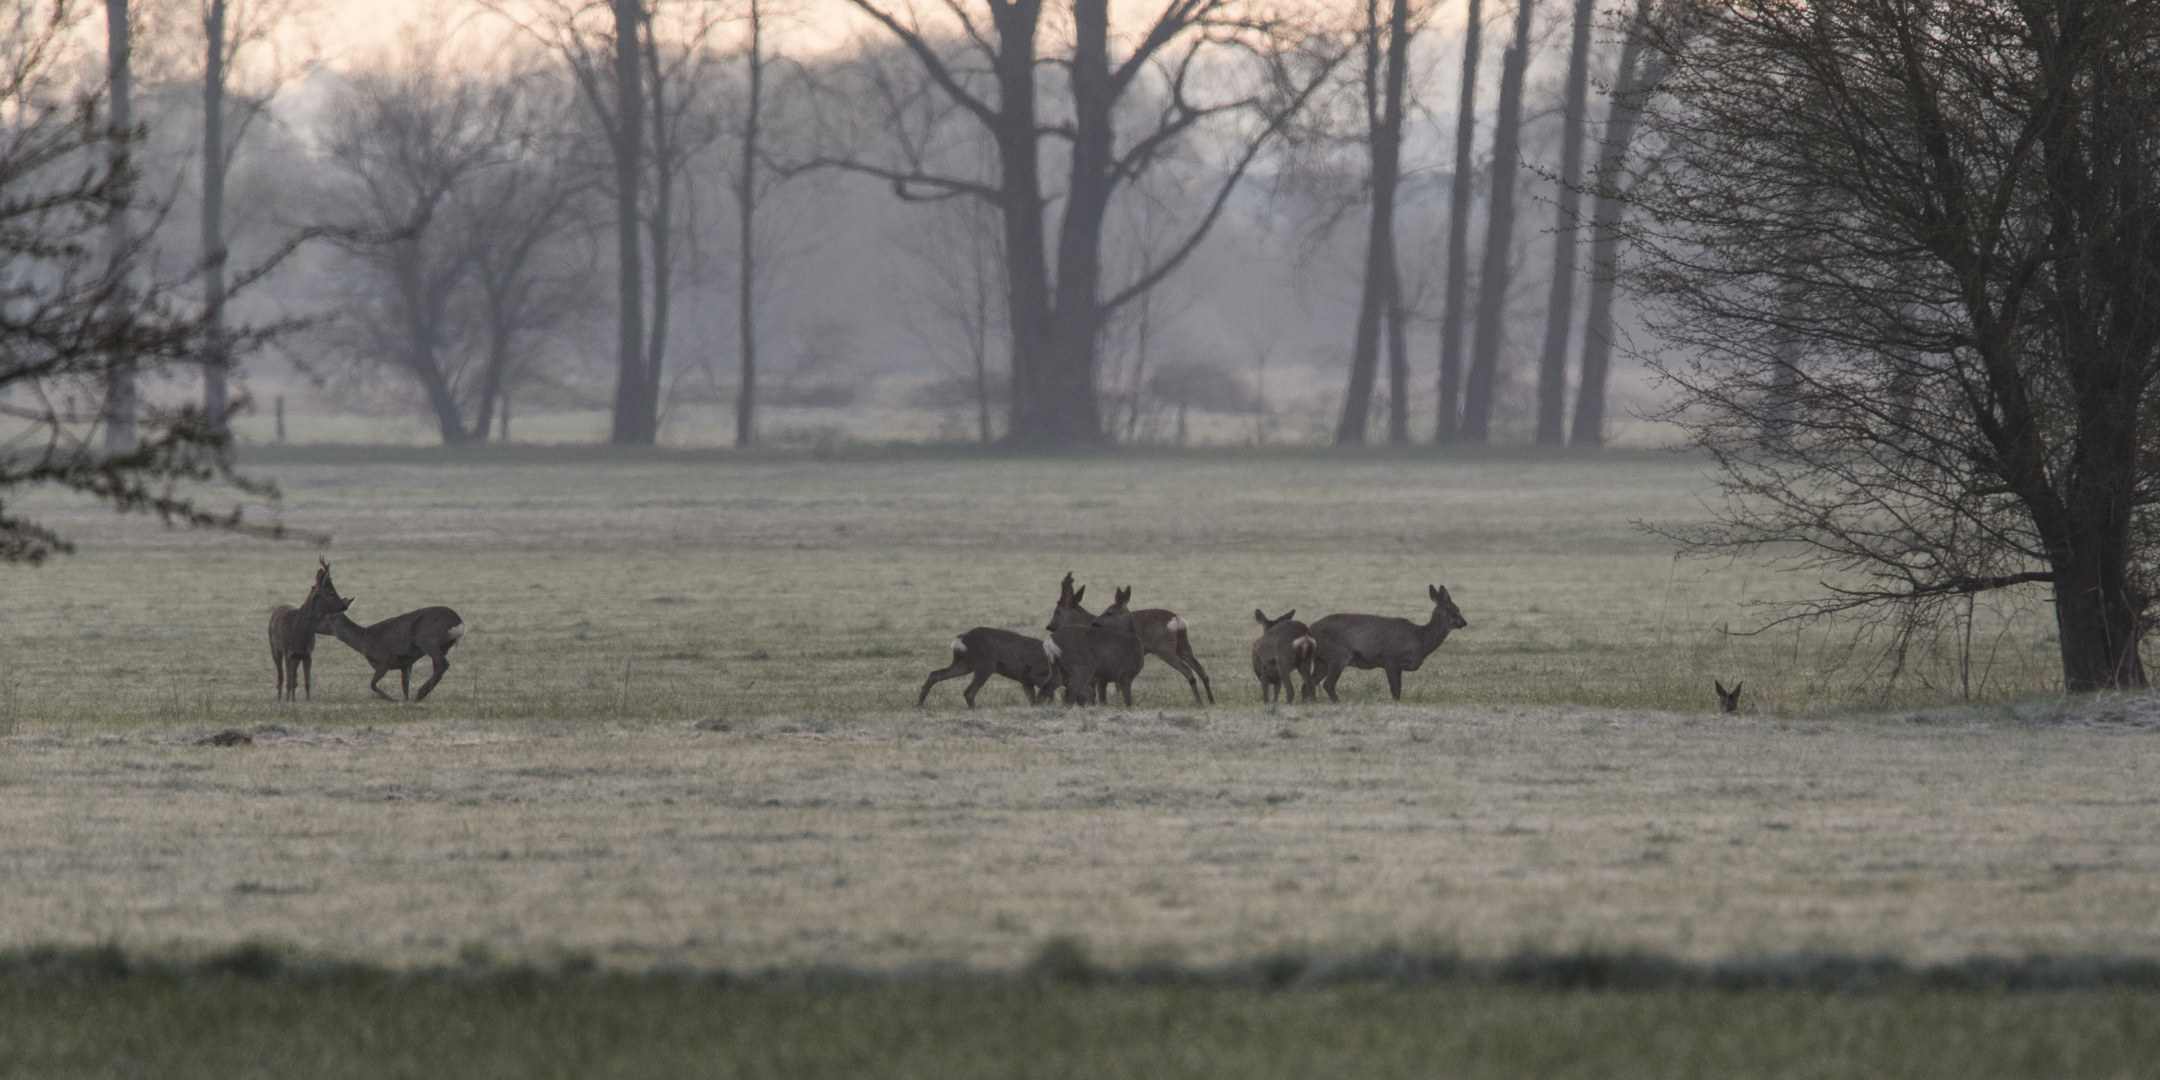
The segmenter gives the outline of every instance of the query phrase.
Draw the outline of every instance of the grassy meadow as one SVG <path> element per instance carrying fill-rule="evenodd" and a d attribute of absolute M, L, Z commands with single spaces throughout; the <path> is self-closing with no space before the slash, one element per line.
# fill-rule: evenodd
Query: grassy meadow
<path fill-rule="evenodd" d="M 1393 948 L 1467 957 L 1641 953 L 1689 962 L 1832 953 L 1941 964 L 1973 956 L 2160 956 L 2160 745 L 2143 702 L 2060 702 L 2046 606 L 2027 596 L 1976 607 L 1970 630 L 1914 642 L 1888 690 L 1879 642 L 1853 647 L 1850 626 L 1737 635 L 1763 618 L 1751 603 L 1808 586 L 1767 566 L 1685 563 L 1633 523 L 1694 520 L 1706 495 L 1698 462 L 1667 456 L 1405 458 L 1298 453 L 1025 458 L 299 450 L 247 462 L 285 490 L 266 516 L 333 539 L 327 547 L 170 531 L 44 496 L 19 504 L 80 541 L 78 554 L 0 575 L 0 951 L 107 945 L 146 955 L 202 956 L 249 941 L 398 970 L 521 964 L 651 970 L 1019 971 L 1050 942 L 1078 939 L 1105 965 L 1199 970 L 1279 954 L 1346 956 Z M 1849 1006 L 1810 992 L 1584 996 L 1439 985 L 1403 991 L 1037 988 L 1054 999 L 950 1043 L 893 1041 L 940 994 L 1013 1005 L 999 985 L 937 980 L 821 993 L 648 982 L 549 984 L 503 1006 L 489 982 L 424 984 L 467 1009 L 479 1041 L 543 1048 L 504 1075 L 647 1075 L 620 1061 L 543 1052 L 563 1015 L 638 1046 L 640 994 L 668 1000 L 691 1040 L 652 1059 L 726 1075 L 849 1075 L 849 1055 L 892 1051 L 893 1075 L 1016 1075 L 1008 1055 L 1036 1046 L 1069 1075 L 1300 1075 L 1446 1059 L 1463 1075 L 1851 1075 L 1853 1059 L 1917 1063 L 1903 1075 L 2126 1075 L 2160 1036 L 2148 995 L 1874 995 L 1878 1020 L 1803 1044 Z M 1069 569 L 1099 607 L 1119 584 L 1186 617 L 1219 703 L 1199 708 L 1176 675 L 1150 661 L 1131 709 L 1027 707 L 1013 683 L 994 679 L 971 713 L 954 680 L 916 709 L 915 690 L 970 625 L 1038 632 Z M 272 1007 L 244 983 L 119 982 L 97 1008 L 0 980 L 0 1075 L 95 1075 L 88 1017 L 133 999 L 181 1033 L 238 1023 L 263 1041 L 200 1045 L 203 1075 L 262 1075 L 286 1043 L 255 1018 L 319 999 L 324 1046 L 431 1046 L 431 1013 L 370 1005 L 376 984 L 330 982 Z M 1253 607 L 1427 616 L 1426 583 L 1447 585 L 1468 620 L 1390 702 L 1380 672 L 1346 673 L 1341 704 L 1261 706 L 1249 663 Z M 372 700 L 358 654 L 319 638 L 311 702 L 274 703 L 264 624 L 272 604 L 299 602 L 322 556 L 363 623 L 427 604 L 453 605 L 470 626 L 437 693 L 419 705 Z M 838 1017 L 829 1044 L 782 1023 L 731 1035 L 693 1020 L 763 1011 Z M 1682 1070 L 1651 1034 L 1683 1019 L 1701 1039 Z M 1711 679 L 1747 682 L 1742 715 L 1717 715 Z M 1265 1058 L 1237 1032 L 1298 1041 L 1305 1056 Z M 2028 1054 L 1946 1050 L 1985 1030 Z M 253 733 L 250 747 L 193 745 L 230 726 Z M 490 1075 L 435 1064 L 368 1075 Z M 1580 1043 L 1541 1043 L 1553 1023 L 1590 1033 Z M 1137 1024 L 1159 1042 L 1091 1038 Z M 1482 1029 L 1403 1018 L 1486 1016 Z"/>

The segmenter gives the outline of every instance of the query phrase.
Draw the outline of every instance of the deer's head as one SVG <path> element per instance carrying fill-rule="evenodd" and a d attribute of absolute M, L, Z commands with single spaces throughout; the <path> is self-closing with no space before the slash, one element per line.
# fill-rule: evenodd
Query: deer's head
<path fill-rule="evenodd" d="M 1085 590 L 1084 586 L 1076 589 L 1073 584 L 1073 575 L 1068 573 L 1062 582 L 1060 596 L 1045 630 L 1053 632 L 1064 626 L 1086 624 L 1095 617 L 1081 605 Z"/>
<path fill-rule="evenodd" d="M 1466 628 L 1468 624 L 1445 588 L 1429 584 L 1429 594 L 1435 605 L 1433 616 L 1434 622 L 1449 630 Z"/>
<path fill-rule="evenodd" d="M 1729 691 L 1723 686 L 1721 681 L 1715 680 L 1713 684 L 1723 713 L 1737 713 L 1739 709 L 1739 700 L 1744 682 L 1737 682 Z"/>

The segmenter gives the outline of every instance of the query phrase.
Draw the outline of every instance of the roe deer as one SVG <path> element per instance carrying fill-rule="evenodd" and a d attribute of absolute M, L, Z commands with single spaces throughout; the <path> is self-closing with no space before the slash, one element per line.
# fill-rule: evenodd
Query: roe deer
<path fill-rule="evenodd" d="M 1295 608 L 1274 619 L 1267 618 L 1262 610 L 1255 608 L 1254 617 L 1264 630 L 1252 647 L 1253 671 L 1263 685 L 1263 703 L 1272 701 L 1279 687 L 1282 702 L 1289 703 L 1294 699 L 1290 676 L 1294 673 L 1302 677 L 1301 693 L 1296 696 L 1305 701 L 1314 700 L 1314 658 L 1315 640 L 1304 623 L 1294 619 Z"/>
<path fill-rule="evenodd" d="M 318 627 L 326 616 L 345 611 L 352 600 L 338 597 L 331 583 L 327 563 L 320 558 L 316 581 L 301 606 L 279 605 L 271 613 L 268 630 L 270 648 L 277 680 L 277 694 L 280 701 L 294 701 L 303 687 L 307 698 L 311 700 L 312 650 Z"/>
<path fill-rule="evenodd" d="M 1048 700 L 1051 669 L 1043 640 L 993 627 L 975 627 L 952 640 L 953 661 L 949 666 L 931 672 L 922 685 L 918 698 L 918 708 L 924 704 L 932 687 L 942 681 L 972 674 L 973 679 L 962 693 L 969 709 L 975 708 L 976 694 L 994 674 L 1019 682 L 1030 706 L 1038 703 L 1038 689 L 1042 700 Z"/>
<path fill-rule="evenodd" d="M 402 691 L 410 700 L 424 700 L 450 667 L 445 654 L 466 633 L 467 625 L 451 607 L 433 606 L 408 612 L 363 628 L 341 610 L 324 618 L 318 632 L 330 634 L 359 652 L 375 670 L 368 688 L 384 700 L 392 700 L 378 685 L 381 678 L 393 668 L 400 670 Z M 433 671 L 416 695 L 411 692 L 410 675 L 413 664 L 423 657 L 431 659 Z"/>
<path fill-rule="evenodd" d="M 1310 634 L 1314 638 L 1316 673 L 1332 701 L 1339 701 L 1335 691 L 1336 682 L 1347 667 L 1362 669 L 1384 668 L 1393 698 L 1401 700 L 1401 673 L 1418 670 L 1424 660 L 1445 641 L 1451 631 L 1468 625 L 1445 589 L 1429 585 L 1429 594 L 1435 605 L 1429 622 L 1421 626 L 1402 618 L 1357 614 L 1331 614 L 1310 625 Z"/>
<path fill-rule="evenodd" d="M 1201 687 L 1206 686 L 1206 704 L 1214 703 L 1211 684 L 1205 670 L 1192 651 L 1187 634 L 1189 624 L 1173 612 L 1162 609 L 1129 610 L 1132 587 L 1116 589 L 1113 605 L 1105 609 L 1101 616 L 1129 615 L 1133 632 L 1145 651 L 1158 657 L 1186 679 L 1197 704 L 1201 704 Z"/>
<path fill-rule="evenodd" d="M 1062 584 L 1060 597 L 1047 628 L 1051 635 L 1042 645 L 1051 667 L 1053 685 L 1062 687 L 1066 704 L 1091 704 L 1106 698 L 1109 684 L 1118 684 L 1128 707 L 1132 702 L 1130 686 L 1147 655 L 1131 630 L 1131 619 L 1127 615 L 1106 616 L 1107 626 L 1081 607 L 1085 587 L 1075 590 L 1069 573 Z"/>
<path fill-rule="evenodd" d="M 1714 680 L 1714 685 L 1720 704 L 1722 713 L 1737 713 L 1739 709 L 1739 699 L 1744 682 L 1736 682 L 1735 686 L 1728 691 L 1719 680 Z"/>

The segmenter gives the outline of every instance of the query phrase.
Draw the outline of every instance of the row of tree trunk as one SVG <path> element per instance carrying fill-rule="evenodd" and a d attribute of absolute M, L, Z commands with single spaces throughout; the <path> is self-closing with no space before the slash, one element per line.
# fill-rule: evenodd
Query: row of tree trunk
<path fill-rule="evenodd" d="M 1512 39 L 1503 56 L 1493 142 L 1488 217 L 1473 306 L 1468 238 L 1473 199 L 1477 76 L 1481 46 L 1482 0 L 1470 0 L 1456 126 L 1439 343 L 1436 443 L 1489 442 L 1499 386 L 1516 231 L 1525 81 L 1532 41 L 1535 0 L 1517 0 Z M 1562 111 L 1563 124 L 1550 284 L 1537 378 L 1536 441 L 1542 445 L 1596 446 L 1603 443 L 1612 332 L 1612 298 L 1621 203 L 1605 193 L 1592 212 L 1592 274 L 1572 434 L 1566 430 L 1567 360 L 1575 317 L 1589 65 L 1596 0 L 1575 0 Z M 1371 205 L 1364 286 L 1351 351 L 1347 391 L 1335 438 L 1338 444 L 1366 443 L 1383 320 L 1389 329 L 1389 443 L 1408 443 L 1407 380 L 1394 205 L 1401 177 L 1401 99 L 1413 19 L 1410 0 L 1394 0 L 1385 26 L 1368 0 L 1366 76 Z M 1645 3 L 1641 3 L 1628 27 L 1605 121 L 1596 177 L 1602 186 L 1618 177 L 1636 126 Z M 1472 334 L 1467 362 L 1462 348 L 1466 323 Z"/>

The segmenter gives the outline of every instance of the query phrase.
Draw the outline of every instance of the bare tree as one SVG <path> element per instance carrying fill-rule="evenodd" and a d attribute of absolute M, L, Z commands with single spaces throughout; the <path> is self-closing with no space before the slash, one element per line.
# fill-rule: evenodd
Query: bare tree
<path fill-rule="evenodd" d="M 570 91 L 546 73 L 515 74 L 489 104 L 508 113 L 501 128 L 501 154 L 450 190 L 449 243 L 459 247 L 474 288 L 486 347 L 469 438 L 485 442 L 497 413 L 506 439 L 509 394 L 520 378 L 534 373 L 540 338 L 591 309 L 586 287 L 592 264 L 575 245 L 585 225 L 584 210 L 595 189 L 596 171 L 580 156 Z"/>
<path fill-rule="evenodd" d="M 1366 0 L 1365 118 L 1370 162 L 1370 209 L 1364 282 L 1353 342 L 1349 384 L 1335 438 L 1336 444 L 1364 444 L 1371 399 L 1377 372 L 1383 321 L 1391 330 L 1390 442 L 1407 442 L 1406 375 L 1403 352 L 1401 285 L 1395 234 L 1396 195 L 1400 180 L 1405 87 L 1412 29 L 1410 0 L 1391 0 L 1389 18 L 1383 29 L 1378 16 L 1378 0 Z"/>
<path fill-rule="evenodd" d="M 1098 344 L 1106 319 L 1175 271 L 1208 234 L 1252 162 L 1321 83 L 1342 54 L 1337 44 L 1243 0 L 1163 0 L 1118 56 L 1113 53 L 1108 0 L 1076 0 L 1049 25 L 1071 33 L 1061 47 L 1045 42 L 1044 0 L 988 0 L 981 6 L 954 0 L 942 26 L 874 0 L 852 0 L 906 50 L 937 90 L 998 149 L 996 177 L 942 171 L 915 146 L 898 146 L 880 159 L 849 152 L 826 162 L 886 178 L 902 198 L 975 197 L 996 206 L 1003 213 L 1013 394 L 1012 441 L 1043 446 L 1093 445 L 1106 437 L 1098 390 Z M 1229 145 L 1219 182 L 1165 257 L 1123 284 L 1104 283 L 1102 243 L 1110 203 L 1121 189 L 1213 127 Z M 1044 142 L 1063 142 L 1067 179 L 1061 192 L 1045 185 Z M 1143 85 L 1152 89 L 1153 115 L 1129 135 L 1120 130 Z M 1061 71 L 1065 99 L 1046 102 L 1041 74 Z M 1062 205 L 1054 246 L 1046 229 L 1046 207 Z M 1070 109 L 1069 118 L 1057 117 L 1045 105 Z"/>
<path fill-rule="evenodd" d="M 1520 168 L 1520 140 L 1523 92 L 1535 0 L 1516 0 L 1514 39 L 1503 58 L 1499 105 L 1496 117 L 1490 214 L 1486 233 L 1469 367 L 1466 378 L 1460 436 L 1470 442 L 1487 441 L 1499 374 L 1498 367 L 1505 334 L 1504 315 L 1516 212 L 1515 180 Z"/>
<path fill-rule="evenodd" d="M 1677 395 L 1671 414 L 1717 464 L 1727 498 L 1711 525 L 1672 531 L 1688 552 L 1723 555 L 1768 548 L 1799 569 L 1837 574 L 1788 617 L 1875 612 L 1903 629 L 1938 624 L 1978 592 L 2041 585 L 2051 589 L 2065 688 L 2074 692 L 2147 685 L 2140 652 L 2160 565 L 2160 410 L 2160 126 L 2160 10 L 2128 0 L 1906 4 L 1819 0 L 1810 4 L 1696 3 L 1675 10 L 1702 32 L 1658 20 L 1650 42 L 1672 65 L 1643 120 L 1666 160 L 1629 190 L 1636 285 L 1652 304 L 1653 327 L 1675 351 L 1657 366 Z"/>
<path fill-rule="evenodd" d="M 1575 0 L 1571 45 L 1563 99 L 1563 129 L 1552 272 L 1547 303 L 1547 319 L 1538 375 L 1536 443 L 1559 446 L 1565 442 L 1566 394 L 1566 361 L 1573 316 L 1583 148 L 1587 109 L 1589 54 L 1597 0 Z"/>
<path fill-rule="evenodd" d="M 267 41 L 290 13 L 292 5 L 284 0 L 232 3 L 227 0 L 202 0 L 201 14 L 204 39 L 202 82 L 201 211 L 201 284 L 206 340 L 202 355 L 204 419 L 221 433 L 227 431 L 231 404 L 228 377 L 235 358 L 227 332 L 227 306 L 234 285 L 229 272 L 230 250 L 224 219 L 227 176 L 249 125 L 259 116 L 274 92 L 276 80 L 235 102 L 230 85 L 232 68 L 243 52 Z"/>
<path fill-rule="evenodd" d="M 1639 119 L 1641 99 L 1656 87 L 1663 74 L 1663 57 L 1654 55 L 1644 62 L 1644 33 L 1652 11 L 1651 0 L 1639 0 L 1627 26 L 1603 125 L 1593 215 L 1592 276 L 1587 305 L 1576 408 L 1571 433 L 1572 446 L 1602 446 L 1613 331 L 1612 303 L 1616 286 L 1620 223 L 1626 207 L 1621 195 L 1626 185 L 1625 168 Z"/>
<path fill-rule="evenodd" d="M 683 211 L 681 180 L 693 156 L 720 134 L 699 99 L 712 85 L 708 69 L 719 60 L 710 47 L 710 36 L 726 21 L 728 11 L 718 4 L 635 0 L 537 0 L 527 3 L 479 0 L 483 7 L 501 16 L 564 59 L 605 136 L 610 153 L 615 216 L 617 281 L 617 371 L 610 440 L 620 445 L 651 445 L 657 437 L 678 252 L 675 245 Z"/>
<path fill-rule="evenodd" d="M 200 509 L 186 485 L 221 480 L 244 491 L 274 496 L 274 490 L 233 473 L 226 439 L 191 408 L 172 413 L 148 410 L 138 417 L 140 438 L 130 450 L 113 451 L 91 441 L 96 421 L 105 417 L 113 356 L 130 356 L 144 371 L 161 371 L 192 358 L 203 343 L 202 326 L 167 285 L 130 272 L 143 239 L 112 224 L 138 194 L 123 156 L 112 153 L 113 128 L 98 116 L 95 94 L 80 87 L 71 46 L 86 6 L 63 0 L 0 0 L 0 165 L 0 352 L 0 414 L 14 422 L 0 449 L 0 506 L 28 488 L 50 486 L 91 496 L 125 512 L 151 512 L 169 523 L 237 527 L 240 513 L 216 514 Z M 63 537 L 16 511 L 0 514 L 0 561 L 34 563 L 72 548 Z M 242 327 L 231 335 L 243 347 L 256 343 L 262 332 Z M 127 249 L 110 251 L 113 236 L 127 236 Z"/>
<path fill-rule="evenodd" d="M 129 153 L 135 137 L 132 103 L 132 21 L 128 0 L 106 0 L 108 78 L 107 82 L 108 114 L 113 173 L 123 183 L 133 183 L 136 177 Z M 122 350 L 110 357 L 104 414 L 106 450 L 121 454 L 134 448 L 137 442 L 137 375 L 135 358 Z M 108 245 L 117 264 L 114 271 L 124 283 L 133 269 L 122 261 L 133 249 L 128 210 L 130 199 L 123 197 L 112 211 L 108 231 Z"/>
<path fill-rule="evenodd" d="M 934 204 L 922 225 L 905 246 L 914 269 L 915 302 L 908 306 L 911 330 L 937 355 L 949 355 L 956 343 L 966 366 L 961 379 L 967 388 L 980 441 L 988 443 L 996 438 L 997 417 L 1005 405 L 1003 391 L 990 364 L 1003 310 L 1004 268 L 995 212 L 977 200 L 950 200 Z"/>
<path fill-rule="evenodd" d="M 353 348 L 367 360 L 389 364 L 418 382 L 445 443 L 456 444 L 485 436 L 485 412 L 467 422 L 468 405 L 486 384 L 485 365 L 473 365 L 461 336 L 469 332 L 463 300 L 477 251 L 457 227 L 451 195 L 492 167 L 503 164 L 516 151 L 514 86 L 454 75 L 439 59 L 440 44 L 419 50 L 398 65 L 357 74 L 327 123 L 326 156 L 342 178 L 339 202 L 352 216 L 338 223 L 332 236 L 382 283 L 379 291 L 363 295 L 351 317 L 364 337 Z"/>
<path fill-rule="evenodd" d="M 1438 375 L 1438 411 L 1434 439 L 1437 444 L 1451 443 L 1458 437 L 1461 423 L 1461 348 L 1469 270 L 1467 240 L 1473 193 L 1473 151 L 1476 122 L 1475 93 L 1481 38 L 1481 0 L 1469 0 L 1463 55 L 1461 85 L 1454 136 L 1455 152 L 1450 181 L 1449 219 Z"/>

